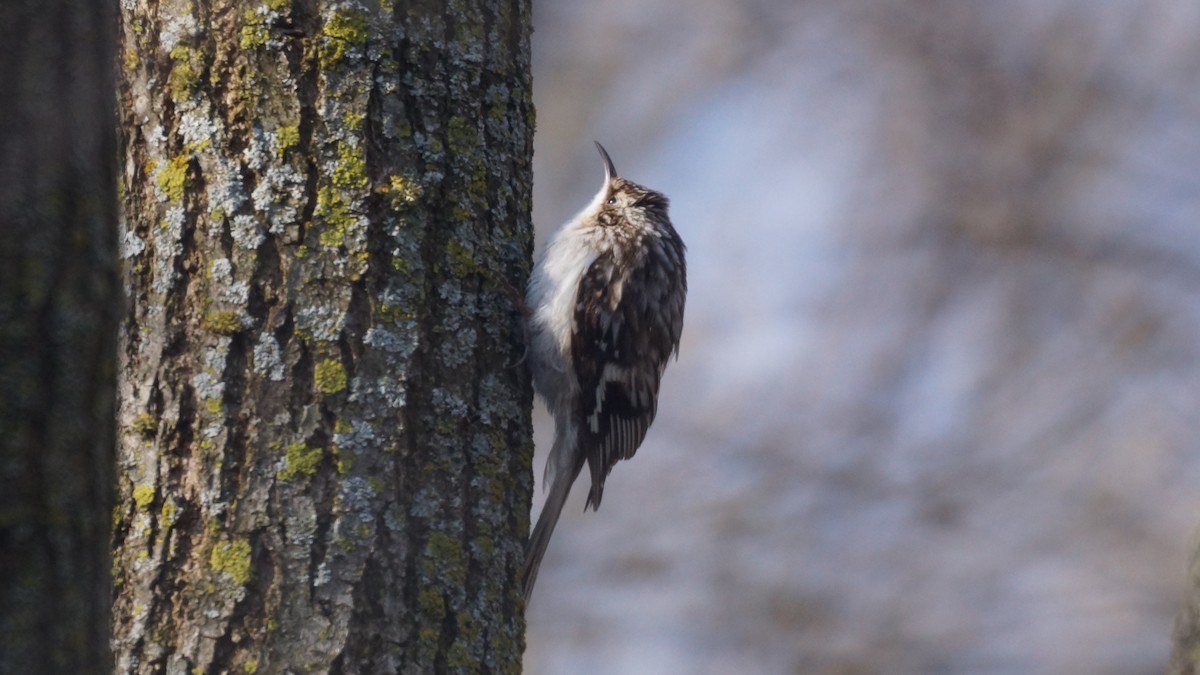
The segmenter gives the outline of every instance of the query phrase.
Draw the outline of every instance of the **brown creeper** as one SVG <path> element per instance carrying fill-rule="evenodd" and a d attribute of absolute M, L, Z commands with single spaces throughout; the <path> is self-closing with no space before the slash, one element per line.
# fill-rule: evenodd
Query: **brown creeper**
<path fill-rule="evenodd" d="M 596 142 L 605 166 L 605 183 L 591 203 L 552 235 L 533 271 L 528 290 L 530 343 L 529 358 L 535 386 L 555 420 L 555 438 L 542 481 L 551 490 L 527 546 L 523 591 L 528 602 L 548 542 L 572 486 L 586 461 L 592 478 L 586 505 L 596 511 L 601 501 L 605 479 L 617 461 L 633 457 L 655 417 L 660 380 L 670 355 L 678 353 L 686 294 L 685 246 L 669 221 L 667 197 L 618 176 L 606 150 Z"/>

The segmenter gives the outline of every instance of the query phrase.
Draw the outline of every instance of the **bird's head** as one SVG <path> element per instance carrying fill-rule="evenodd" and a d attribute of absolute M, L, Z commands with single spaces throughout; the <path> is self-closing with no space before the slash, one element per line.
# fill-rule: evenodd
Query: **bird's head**
<path fill-rule="evenodd" d="M 610 156 L 602 145 L 595 142 L 604 164 L 605 180 L 593 203 L 600 224 L 607 227 L 630 221 L 636 222 L 648 219 L 665 218 L 669 200 L 664 195 L 619 176 Z"/>

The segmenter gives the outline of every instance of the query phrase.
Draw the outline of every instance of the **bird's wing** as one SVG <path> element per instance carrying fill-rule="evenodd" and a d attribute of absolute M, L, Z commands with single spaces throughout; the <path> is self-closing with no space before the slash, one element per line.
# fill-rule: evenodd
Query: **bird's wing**
<path fill-rule="evenodd" d="M 595 260 L 581 278 L 574 313 L 575 324 L 571 350 L 572 365 L 580 387 L 580 404 L 577 412 L 581 447 L 586 454 L 591 472 L 592 485 L 587 504 L 594 509 L 600 504 L 605 479 L 615 463 L 634 456 L 655 416 L 660 379 L 668 357 L 677 346 L 678 334 L 641 295 L 622 291 L 645 282 L 646 267 L 625 271 L 625 279 L 621 279 L 622 271 L 610 254 L 603 254 Z"/>

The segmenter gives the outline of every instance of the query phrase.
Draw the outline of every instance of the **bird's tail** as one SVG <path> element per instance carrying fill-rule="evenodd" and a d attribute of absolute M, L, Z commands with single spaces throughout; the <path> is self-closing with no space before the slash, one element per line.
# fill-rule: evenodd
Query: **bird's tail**
<path fill-rule="evenodd" d="M 571 470 L 554 472 L 552 483 L 545 503 L 527 545 L 523 577 L 525 603 L 528 604 L 542 559 L 545 553 L 552 534 L 568 496 L 573 483 L 581 471 L 583 463 L 578 461 Z"/>

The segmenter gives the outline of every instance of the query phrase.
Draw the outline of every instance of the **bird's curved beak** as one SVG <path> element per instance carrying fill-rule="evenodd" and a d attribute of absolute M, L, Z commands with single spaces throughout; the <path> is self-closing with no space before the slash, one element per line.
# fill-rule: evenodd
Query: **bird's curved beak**
<path fill-rule="evenodd" d="M 614 165 L 611 159 L 603 146 L 599 142 L 595 141 L 594 142 L 603 160 L 606 174 L 606 180 L 610 180 L 614 178 L 618 175 Z"/>

